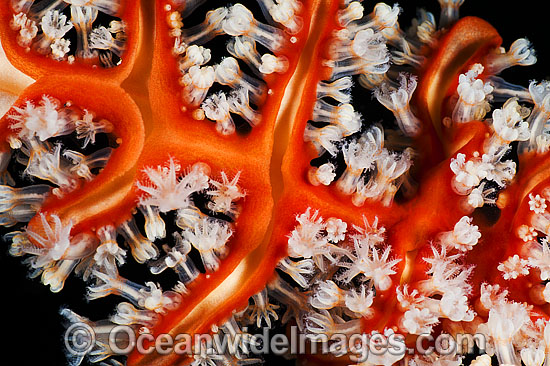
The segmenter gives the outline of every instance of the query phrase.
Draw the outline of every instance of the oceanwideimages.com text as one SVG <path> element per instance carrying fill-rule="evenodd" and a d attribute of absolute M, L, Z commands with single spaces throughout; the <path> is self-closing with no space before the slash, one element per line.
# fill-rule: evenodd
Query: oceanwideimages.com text
<path fill-rule="evenodd" d="M 300 334 L 298 327 L 292 326 L 288 334 L 270 334 L 267 327 L 261 333 L 250 335 L 244 327 L 243 332 L 232 335 L 222 333 L 208 334 L 160 334 L 156 335 L 146 332 L 136 332 L 134 328 L 123 325 L 115 326 L 106 334 L 96 335 L 91 327 L 84 323 L 75 323 L 66 330 L 64 341 L 67 351 L 74 355 L 84 355 L 92 351 L 94 347 L 107 348 L 114 354 L 125 355 L 135 351 L 144 355 L 154 353 L 165 355 L 172 353 L 180 355 L 221 355 L 226 354 L 237 355 L 263 355 L 267 354 L 282 355 L 318 354 L 338 356 L 348 355 L 357 362 L 364 362 L 371 356 L 394 356 L 398 358 L 406 354 L 441 355 L 464 354 L 473 353 L 476 346 L 483 351 L 485 347 L 485 336 L 481 334 L 457 334 L 453 336 L 445 333 L 435 337 L 430 334 L 418 335 L 413 345 L 406 344 L 404 336 L 400 334 L 363 333 L 353 334 Z"/>

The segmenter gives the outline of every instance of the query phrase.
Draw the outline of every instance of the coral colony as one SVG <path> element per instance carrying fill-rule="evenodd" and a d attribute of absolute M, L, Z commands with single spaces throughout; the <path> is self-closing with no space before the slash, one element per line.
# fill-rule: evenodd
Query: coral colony
<path fill-rule="evenodd" d="M 404 365 L 550 365 L 550 265 L 549 154 L 550 81 L 530 81 L 527 87 L 512 84 L 497 75 L 508 67 L 533 65 L 537 60 L 528 39 L 502 40 L 493 26 L 476 17 L 459 18 L 460 0 L 440 0 L 440 17 L 421 9 L 409 28 L 399 23 L 401 6 L 357 1 L 259 0 L 251 6 L 238 3 L 215 6 L 204 0 L 158 0 L 142 12 L 156 21 L 154 30 L 138 20 L 138 2 L 115 0 L 9 0 L 0 9 L 7 22 L 0 33 L 7 57 L 18 69 L 38 80 L 23 91 L 0 123 L 0 221 L 11 256 L 22 256 L 31 273 L 54 292 L 60 292 L 71 273 L 86 281 L 89 303 L 108 296 L 121 298 L 108 319 L 96 319 L 92 310 L 84 317 L 65 307 L 60 311 L 72 330 L 76 324 L 92 331 L 76 343 L 89 345 L 84 352 L 67 351 L 69 365 L 248 365 L 265 362 L 254 349 L 262 344 L 254 334 L 264 329 L 301 335 L 307 346 L 291 356 L 317 364 Z M 150 345 L 163 335 L 210 335 L 234 340 L 223 350 L 199 337 L 167 353 Z M 141 264 L 151 280 L 140 284 L 118 272 L 128 260 Z M 357 90 L 362 90 L 391 113 L 381 122 L 364 107 Z M 147 337 L 147 352 L 118 352 L 130 334 Z M 140 52 L 154 52 L 150 82 L 123 71 L 151 61 Z M 461 352 L 459 336 L 476 336 L 468 352 Z M 135 27 L 156 36 L 140 47 Z M 80 81 L 103 96 L 73 92 Z M 436 352 L 425 352 L 425 342 L 442 337 Z M 55 83 L 73 70 L 75 80 L 62 87 Z M 117 75 L 112 81 L 93 76 L 106 70 Z M 354 340 L 347 349 L 337 346 L 337 337 Z M 56 73 L 48 78 L 43 70 L 55 61 Z M 137 93 L 134 83 L 149 94 Z"/>

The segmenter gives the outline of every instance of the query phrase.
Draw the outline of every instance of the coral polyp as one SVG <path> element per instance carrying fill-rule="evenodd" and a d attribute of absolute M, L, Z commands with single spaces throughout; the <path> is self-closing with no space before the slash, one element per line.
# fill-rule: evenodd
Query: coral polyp
<path fill-rule="evenodd" d="M 432 4 L 413 15 L 408 5 L 325 0 L 263 0 L 234 3 L 201 0 L 111 1 L 11 0 L 0 6 L 0 39 L 3 48 L 0 83 L 0 223 L 10 256 L 21 257 L 30 274 L 63 300 L 55 321 L 68 365 L 245 365 L 282 362 L 278 355 L 304 364 L 415 365 L 540 365 L 549 363 L 550 335 L 550 175 L 550 82 L 537 75 L 520 79 L 541 57 L 522 29 L 494 24 L 475 16 L 461 16 L 463 1 L 440 0 L 436 13 Z"/>

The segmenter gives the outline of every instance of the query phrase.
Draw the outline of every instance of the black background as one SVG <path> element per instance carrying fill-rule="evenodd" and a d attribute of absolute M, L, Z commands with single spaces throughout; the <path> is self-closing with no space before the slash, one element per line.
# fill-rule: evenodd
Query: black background
<path fill-rule="evenodd" d="M 114 302 L 106 301 L 87 303 L 84 299 L 85 289 L 80 279 L 71 276 L 62 291 L 57 294 L 52 293 L 36 279 L 27 278 L 28 271 L 19 258 L 11 258 L 7 252 L 7 245 L 3 243 L 0 252 L 0 276 L 2 287 L 0 296 L 2 307 L 0 329 L 1 337 L 0 344 L 4 353 L 2 364 L 7 364 L 11 358 L 13 364 L 22 365 L 62 365 L 66 363 L 63 351 L 63 328 L 59 314 L 60 307 L 67 306 L 82 314 L 97 319 L 96 313 L 103 317 L 110 313 Z M 483 1 L 467 0 L 461 9 L 461 15 L 473 15 L 480 16 L 494 25 L 503 37 L 503 45 L 507 48 L 517 38 L 526 37 L 532 42 L 537 52 L 539 62 L 534 66 L 525 68 L 517 67 L 507 71 L 502 75 L 508 80 L 527 85 L 529 80 L 548 79 L 550 72 L 546 66 L 550 63 L 550 45 L 548 39 L 550 21 L 548 12 L 542 8 L 543 1 L 537 0 L 509 1 Z M 424 7 L 439 17 L 439 6 L 436 0 L 431 1 L 403 1 L 399 3 L 405 11 L 400 24 L 405 29 L 418 7 Z M 374 1 L 365 1 L 366 11 L 370 11 Z M 137 266 L 128 270 L 133 272 L 145 269 Z M 268 362 L 268 364 L 281 364 L 280 360 L 276 362 Z"/>

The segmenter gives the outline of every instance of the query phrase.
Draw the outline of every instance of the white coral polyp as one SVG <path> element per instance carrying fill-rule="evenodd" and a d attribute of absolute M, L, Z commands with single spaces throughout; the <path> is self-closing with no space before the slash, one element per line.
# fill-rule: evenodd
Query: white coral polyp
<path fill-rule="evenodd" d="M 486 95 L 492 91 L 492 87 L 491 87 L 486 84 L 484 84 L 482 80 L 478 79 L 473 80 L 463 77 L 459 79 L 459 85 L 457 90 L 462 99 L 468 104 L 476 104 L 484 101 Z"/>
<path fill-rule="evenodd" d="M 448 291 L 444 293 L 439 303 L 440 309 L 442 316 L 457 322 L 462 321 L 469 322 L 473 320 L 476 313 L 470 309 L 467 296 L 459 289 L 453 289 L 455 290 Z"/>
<path fill-rule="evenodd" d="M 534 49 L 532 47 L 530 42 L 524 38 L 520 38 L 513 42 L 508 52 L 504 52 L 503 48 L 500 49 L 500 53 L 489 54 L 486 62 L 491 74 L 498 74 L 503 70 L 516 65 L 527 66 L 535 64 L 537 60 Z"/>
<path fill-rule="evenodd" d="M 22 12 L 18 13 L 19 14 L 14 14 L 10 25 L 13 30 L 19 31 L 19 34 L 17 38 L 17 42 L 20 46 L 24 47 L 28 47 L 36 36 L 38 32 L 38 28 L 36 23 L 34 20 L 28 19 L 26 14 Z"/>
<path fill-rule="evenodd" d="M 273 19 L 275 21 L 281 24 L 286 28 L 289 33 L 294 34 L 298 33 L 302 29 L 303 25 L 303 21 L 301 17 L 296 14 L 300 11 L 302 6 L 301 2 L 293 0 L 278 0 L 269 8 L 269 12 Z"/>
<path fill-rule="evenodd" d="M 259 70 L 262 74 L 283 73 L 288 69 L 289 63 L 287 59 L 283 56 L 277 57 L 273 55 L 269 54 L 264 54 L 261 58 L 261 64 Z"/>
<path fill-rule="evenodd" d="M 210 97 L 202 104 L 202 108 L 205 113 L 207 118 L 216 121 L 220 121 L 225 119 L 229 119 L 229 105 L 225 94 L 221 92 Z"/>
<path fill-rule="evenodd" d="M 66 16 L 58 11 L 54 11 L 50 10 L 42 17 L 40 24 L 44 33 L 48 38 L 53 39 L 60 39 L 73 27 L 72 23 L 68 20 Z"/>
<path fill-rule="evenodd" d="M 182 234 L 183 239 L 188 242 L 199 251 L 201 258 L 206 269 L 210 272 L 214 272 L 219 268 L 220 258 L 224 258 L 227 252 L 226 244 L 233 233 L 228 224 L 219 220 L 215 220 L 208 218 L 203 218 L 191 229 L 185 229 Z"/>
<path fill-rule="evenodd" d="M 482 207 L 486 204 L 496 204 L 496 199 L 492 197 L 492 194 L 496 192 L 496 188 L 489 188 L 485 189 L 485 181 L 477 187 L 472 190 L 469 194 L 467 198 L 467 204 L 469 207 L 465 209 L 469 211 L 476 208 Z"/>
<path fill-rule="evenodd" d="M 517 230 L 517 234 L 519 238 L 523 240 L 524 242 L 528 242 L 534 240 L 537 236 L 538 234 L 534 227 L 529 226 L 525 225 L 521 225 Z"/>
<path fill-rule="evenodd" d="M 53 228 L 48 221 L 46 216 L 44 213 L 40 213 L 41 223 L 45 233 L 45 237 L 29 229 L 26 230 L 27 235 L 48 251 L 48 257 L 53 260 L 57 260 L 61 259 L 69 247 L 71 237 L 70 233 L 72 228 L 72 222 L 70 222 L 65 227 L 57 215 L 52 215 L 50 216 L 54 224 Z"/>
<path fill-rule="evenodd" d="M 524 348 L 520 351 L 521 359 L 526 366 L 539 366 L 543 364 L 545 357 L 545 350 L 543 346 L 535 347 L 534 345 L 530 345 L 528 348 Z"/>
<path fill-rule="evenodd" d="M 357 276 L 361 274 L 362 280 L 372 280 L 377 290 L 382 291 L 386 291 L 391 287 L 392 283 L 391 275 L 395 274 L 394 266 L 402 260 L 400 258 L 391 260 L 388 258 L 391 251 L 391 246 L 387 246 L 383 251 L 373 246 L 367 238 L 354 237 L 354 254 L 347 254 L 352 261 L 351 263 L 343 262 L 339 265 L 348 269 L 341 275 L 341 279 L 346 283 L 348 283 Z"/>
<path fill-rule="evenodd" d="M 225 94 L 222 91 L 209 97 L 202 103 L 201 107 L 207 118 L 216 122 L 216 129 L 220 134 L 227 135 L 231 134 L 235 132 L 235 125 L 230 114 L 230 105 Z"/>
<path fill-rule="evenodd" d="M 253 15 L 246 7 L 241 4 L 236 4 L 230 8 L 229 13 L 226 18 L 223 22 L 222 27 L 224 31 L 228 34 L 232 36 L 237 36 L 248 33 L 251 29 L 253 25 L 254 19 Z"/>
<path fill-rule="evenodd" d="M 420 120 L 412 113 L 409 103 L 417 86 L 417 77 L 409 74 L 401 73 L 399 77 L 400 88 L 389 87 L 387 83 L 383 83 L 375 92 L 375 95 L 378 101 L 387 108 L 395 115 L 399 128 L 408 136 L 415 136 L 420 132 L 421 126 Z"/>
<path fill-rule="evenodd" d="M 180 59 L 179 63 L 180 71 L 185 72 L 192 66 L 201 66 L 207 63 L 211 58 L 211 53 L 210 49 L 195 45 L 190 45 L 185 51 L 185 56 Z"/>
<path fill-rule="evenodd" d="M 495 352 L 500 364 L 520 364 L 514 349 L 512 341 L 514 337 L 530 320 L 528 311 L 525 305 L 517 303 L 511 303 L 504 300 L 490 310 L 488 320 L 486 324 L 489 335 L 493 338 Z"/>
<path fill-rule="evenodd" d="M 190 172 L 182 178 L 178 178 L 178 173 L 181 168 L 175 162 L 173 158 L 170 158 L 168 167 L 146 168 L 144 171 L 152 184 L 147 184 L 137 183 L 138 188 L 147 194 L 139 199 L 142 206 L 157 206 L 161 212 L 166 212 L 182 208 L 187 208 L 190 204 L 190 197 L 192 193 L 204 190 L 209 187 L 209 179 L 205 172 L 208 169 L 202 164 L 198 164 L 194 165 Z"/>
<path fill-rule="evenodd" d="M 333 218 L 329 218 L 326 222 L 327 239 L 332 242 L 338 242 L 344 240 L 347 229 L 347 223 L 346 223 L 340 219 Z"/>
<path fill-rule="evenodd" d="M 44 95 L 41 100 L 40 104 L 36 107 L 31 101 L 27 101 L 25 107 L 13 107 L 17 113 L 9 116 L 11 120 L 17 122 L 11 124 L 10 129 L 19 130 L 18 137 L 23 138 L 30 138 L 36 135 L 42 142 L 52 137 L 67 134 L 72 130 L 71 121 L 65 116 L 59 113 L 59 102 L 50 97 Z"/>
<path fill-rule="evenodd" d="M 174 296 L 175 294 L 170 292 L 164 293 L 160 287 L 152 282 L 146 282 L 146 286 L 149 287 L 148 291 L 141 289 L 140 291 L 144 296 L 139 305 L 145 308 L 145 309 L 153 311 L 157 313 L 164 313 L 168 310 L 172 310 L 179 305 L 179 296 Z"/>
<path fill-rule="evenodd" d="M 221 174 L 222 182 L 212 181 L 210 182 L 215 188 L 207 192 L 208 195 L 212 197 L 212 201 L 209 205 L 210 209 L 215 212 L 220 212 L 230 214 L 235 214 L 235 202 L 236 202 L 245 196 L 245 194 L 238 185 L 238 183 L 240 176 L 240 172 L 237 172 L 231 182 L 224 171 Z"/>
<path fill-rule="evenodd" d="M 544 281 L 550 279 L 550 249 L 548 245 L 548 239 L 544 238 L 541 245 L 533 241 L 529 248 L 529 254 L 528 263 L 530 267 L 537 268 L 540 272 L 540 279 Z"/>
<path fill-rule="evenodd" d="M 59 60 L 63 59 L 70 50 L 70 40 L 62 39 L 56 39 L 50 46 L 52 54 L 52 57 L 57 60 Z"/>
<path fill-rule="evenodd" d="M 458 250 L 465 252 L 473 249 L 473 248 L 481 237 L 481 233 L 479 231 L 478 226 L 472 224 L 472 219 L 467 216 L 463 216 L 455 225 L 453 231 L 440 234 L 440 240 L 442 245 L 449 247 L 453 247 Z"/>
<path fill-rule="evenodd" d="M 214 73 L 214 68 L 210 66 L 204 67 L 193 66 L 189 70 L 189 74 L 192 81 L 193 85 L 200 89 L 204 89 L 210 87 L 213 83 L 215 78 Z"/>
<path fill-rule="evenodd" d="M 53 270 L 48 274 L 59 280 L 63 277 L 57 289 L 52 288 L 53 291 L 59 291 L 63 285 L 64 280 L 72 270 L 79 259 L 89 256 L 97 246 L 97 241 L 94 237 L 87 235 L 71 235 L 72 225 L 72 221 L 69 221 L 65 226 L 59 217 L 54 214 L 47 216 L 43 213 L 39 213 L 40 217 L 41 230 L 44 234 L 35 232 L 29 228 L 26 229 L 26 234 L 41 247 L 28 252 L 37 256 L 30 261 L 32 267 L 36 269 L 44 268 L 46 269 L 50 268 Z M 62 272 L 66 272 L 63 276 L 59 276 Z M 59 270 L 61 273 L 53 273 Z M 43 275 L 43 282 L 46 278 Z M 49 224 L 53 221 L 53 225 Z"/>
<path fill-rule="evenodd" d="M 228 14 L 221 24 L 223 31 L 227 34 L 234 36 L 247 35 L 255 39 L 255 41 L 260 43 L 272 51 L 278 50 L 281 46 L 284 40 L 280 29 L 264 24 L 257 22 L 254 17 L 251 11 L 241 4 L 234 4 L 229 10 Z"/>
<path fill-rule="evenodd" d="M 382 42 L 381 35 L 375 32 L 371 28 L 359 31 L 355 36 L 351 44 L 351 49 L 357 56 L 362 58 L 366 60 L 375 60 L 380 59 L 381 55 L 385 56 L 387 52 L 386 44 Z"/>
<path fill-rule="evenodd" d="M 330 309 L 334 307 L 339 305 L 343 300 L 343 291 L 331 280 L 319 282 L 311 300 L 311 305 L 318 309 Z"/>
<path fill-rule="evenodd" d="M 461 289 L 462 293 L 469 293 L 471 287 L 468 283 L 468 279 L 473 270 L 473 267 L 467 267 L 456 262 L 457 259 L 460 258 L 461 254 L 447 255 L 446 247 L 442 246 L 440 253 L 436 248 L 432 246 L 433 257 L 423 257 L 426 262 L 430 264 L 430 268 L 426 273 L 432 275 L 430 279 L 421 281 L 417 285 L 418 289 L 424 294 L 428 296 L 435 294 L 443 294 L 449 291 L 454 291 L 455 288 Z"/>
<path fill-rule="evenodd" d="M 483 72 L 484 68 L 481 64 L 474 64 L 469 71 L 459 76 L 459 83 L 457 90 L 459 98 L 452 114 L 452 121 L 459 123 L 464 123 L 475 120 L 482 120 L 483 118 L 490 109 L 489 103 L 492 98 L 491 93 L 493 92 L 493 88 L 489 82 L 485 82 L 477 77 Z"/>
<path fill-rule="evenodd" d="M 493 118 L 493 127 L 495 131 L 505 142 L 518 141 L 526 141 L 530 136 L 529 124 L 523 121 L 522 110 L 521 106 L 518 103 L 516 98 L 510 98 L 501 109 L 495 109 L 492 114 Z"/>
<path fill-rule="evenodd" d="M 155 326 L 158 322 L 160 320 L 160 316 L 148 310 L 140 310 L 135 307 L 131 304 L 126 302 L 122 302 L 117 305 L 117 311 L 111 318 L 111 322 L 121 325 L 132 325 L 134 324 L 143 325 L 146 327 L 151 328 Z"/>
<path fill-rule="evenodd" d="M 351 142 L 342 148 L 343 155 L 346 165 L 346 169 L 338 181 L 337 186 L 340 191 L 345 194 L 351 194 L 356 190 L 362 174 L 364 170 L 369 169 L 373 166 L 381 151 L 378 145 L 367 139 L 359 139 L 361 140 Z"/>
<path fill-rule="evenodd" d="M 411 334 L 431 333 L 433 326 L 439 323 L 438 317 L 427 308 L 420 309 L 415 307 L 406 311 L 401 321 L 401 325 L 404 330 Z"/>
<path fill-rule="evenodd" d="M 104 243 L 98 247 L 94 255 L 94 260 L 98 267 L 106 267 L 106 270 L 113 272 L 116 268 L 115 263 L 121 265 L 125 263 L 125 259 L 126 251 L 122 249 L 118 246 L 116 242 L 108 242 Z"/>
<path fill-rule="evenodd" d="M 534 196 L 531 192 L 529 195 L 529 202 L 528 202 L 530 210 L 537 214 L 543 214 L 545 211 L 547 207 L 546 200 L 538 194 Z"/>
<path fill-rule="evenodd" d="M 529 267 L 528 269 L 529 262 L 528 260 L 521 258 L 517 254 L 510 257 L 503 262 L 498 265 L 497 269 L 502 272 L 504 280 L 515 279 L 519 276 L 523 276 L 529 274 Z"/>
<path fill-rule="evenodd" d="M 455 175 L 454 179 L 452 181 L 452 186 L 456 193 L 463 195 L 469 194 L 475 187 L 479 186 L 482 180 L 488 177 L 490 170 L 494 168 L 492 165 L 478 158 L 466 160 L 466 155 L 462 153 L 458 153 L 456 157 L 451 159 L 450 166 L 451 169 Z"/>
<path fill-rule="evenodd" d="M 412 307 L 416 307 L 424 301 L 425 297 L 419 293 L 417 289 L 413 289 L 410 293 L 408 284 L 404 284 L 403 286 L 397 286 L 396 291 L 396 296 L 400 306 L 401 310 L 405 311 Z"/>
<path fill-rule="evenodd" d="M 352 289 L 347 292 L 344 298 L 345 306 L 354 313 L 358 314 L 362 317 L 371 317 L 375 311 L 371 307 L 374 297 L 374 292 L 369 290 L 367 292 L 366 286 L 362 285 L 358 293 Z"/>
<path fill-rule="evenodd" d="M 335 166 L 331 163 L 326 163 L 317 168 L 311 168 L 308 174 L 308 177 L 311 184 L 316 185 L 322 184 L 327 186 L 330 185 L 336 176 L 335 170 Z"/>
<path fill-rule="evenodd" d="M 327 242 L 327 238 L 323 236 L 321 232 L 325 227 L 322 217 L 318 217 L 318 211 L 315 211 L 312 215 L 309 207 L 305 213 L 297 216 L 296 220 L 300 223 L 292 232 L 288 240 L 289 257 L 300 258 L 298 257 L 309 258 L 319 253 Z"/>
<path fill-rule="evenodd" d="M 211 66 L 205 66 L 203 67 L 194 65 L 190 67 L 187 73 L 181 78 L 181 82 L 184 86 L 183 94 L 182 95 L 185 102 L 193 106 L 197 106 L 201 104 L 205 98 L 209 89 L 213 84 L 215 80 L 215 69 Z"/>
<path fill-rule="evenodd" d="M 477 188 L 474 188 L 468 196 L 468 205 L 469 205 L 474 208 L 478 208 L 483 206 L 485 202 L 482 193 L 482 191 Z"/>

